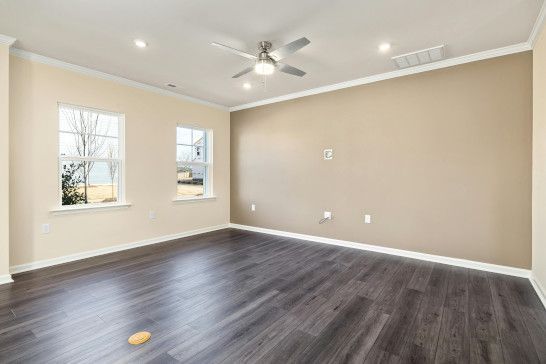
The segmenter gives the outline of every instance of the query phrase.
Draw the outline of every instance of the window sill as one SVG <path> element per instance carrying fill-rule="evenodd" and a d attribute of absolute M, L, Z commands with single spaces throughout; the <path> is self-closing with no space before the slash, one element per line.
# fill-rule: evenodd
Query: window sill
<path fill-rule="evenodd" d="M 123 209 L 130 207 L 132 205 L 129 203 L 120 203 L 116 204 L 101 204 L 85 205 L 79 206 L 81 205 L 66 207 L 61 207 L 50 210 L 50 213 L 57 215 L 68 214 L 89 212 L 96 211 L 110 210 Z"/>
<path fill-rule="evenodd" d="M 216 200 L 216 196 L 204 196 L 206 197 L 202 197 L 182 198 L 175 198 L 173 201 L 173 203 L 190 203 L 202 201 L 211 201 Z"/>

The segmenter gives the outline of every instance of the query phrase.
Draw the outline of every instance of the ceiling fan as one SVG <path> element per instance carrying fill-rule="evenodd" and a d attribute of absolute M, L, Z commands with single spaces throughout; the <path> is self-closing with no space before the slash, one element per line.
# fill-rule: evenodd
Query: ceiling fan
<path fill-rule="evenodd" d="M 257 56 L 215 42 L 211 44 L 224 50 L 255 61 L 254 65 L 243 70 L 231 77 L 233 78 L 237 78 L 246 74 L 254 70 L 258 75 L 270 75 L 277 69 L 282 72 L 301 77 L 307 73 L 285 63 L 279 62 L 283 59 L 309 44 L 310 42 L 307 38 L 303 37 L 270 52 L 272 45 L 270 41 L 261 41 L 258 45 L 259 52 Z"/>

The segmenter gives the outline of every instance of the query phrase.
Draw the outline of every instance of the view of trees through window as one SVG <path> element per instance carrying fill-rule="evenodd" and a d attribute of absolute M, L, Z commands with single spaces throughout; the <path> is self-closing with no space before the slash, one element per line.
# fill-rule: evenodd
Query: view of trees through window
<path fill-rule="evenodd" d="M 119 146 L 120 115 L 76 106 L 59 105 L 59 163 L 60 169 L 61 205 L 69 205 L 118 202 L 120 194 L 120 175 L 121 162 Z"/>

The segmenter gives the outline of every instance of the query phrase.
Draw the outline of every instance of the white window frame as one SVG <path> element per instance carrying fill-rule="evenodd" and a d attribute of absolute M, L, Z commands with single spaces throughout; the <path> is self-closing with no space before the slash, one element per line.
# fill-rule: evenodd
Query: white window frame
<path fill-rule="evenodd" d="M 58 168 L 58 208 L 53 210 L 53 212 L 60 211 L 65 211 L 87 209 L 98 209 L 112 207 L 127 207 L 131 205 L 125 202 L 125 116 L 124 114 L 95 108 L 65 103 L 58 103 L 57 113 L 58 113 L 57 123 L 58 127 L 57 138 Z M 60 156 L 60 133 L 65 133 L 70 134 L 70 132 L 60 130 L 61 107 L 81 109 L 97 113 L 110 115 L 118 118 L 118 158 L 112 158 L 80 157 L 74 156 Z M 80 204 L 74 205 L 62 205 L 62 161 L 78 161 L 105 162 L 114 161 L 118 163 L 118 176 L 119 176 L 117 201 L 113 202 Z"/>
<path fill-rule="evenodd" d="M 204 145 L 206 160 L 205 162 L 191 162 L 181 161 L 186 165 L 205 166 L 205 177 L 203 184 L 204 191 L 203 196 L 179 197 L 176 189 L 175 201 L 189 201 L 215 199 L 213 192 L 213 130 L 194 125 L 186 124 L 177 124 L 175 131 L 175 172 L 178 168 L 178 145 L 188 145 L 186 144 L 179 144 L 177 136 L 178 134 L 178 128 L 183 128 L 202 131 L 205 137 L 205 145 Z M 175 180 L 177 184 L 175 188 L 178 188 L 178 183 L 176 178 Z"/>

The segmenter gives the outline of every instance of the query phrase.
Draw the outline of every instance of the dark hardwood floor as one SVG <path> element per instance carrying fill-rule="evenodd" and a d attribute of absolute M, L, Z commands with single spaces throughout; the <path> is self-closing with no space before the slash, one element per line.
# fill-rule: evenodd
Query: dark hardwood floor
<path fill-rule="evenodd" d="M 57 363 L 155 362 L 160 363 L 239 363 L 243 362 L 278 363 L 402 362 L 503 363 L 546 363 L 546 313 L 528 280 L 398 257 L 236 230 L 224 230 L 17 275 L 14 284 L 0 286 L 0 362 Z M 152 340 L 140 346 L 130 346 L 126 340 L 132 333 L 143 330 L 151 331 Z"/>

